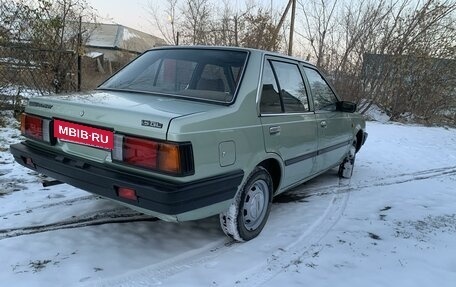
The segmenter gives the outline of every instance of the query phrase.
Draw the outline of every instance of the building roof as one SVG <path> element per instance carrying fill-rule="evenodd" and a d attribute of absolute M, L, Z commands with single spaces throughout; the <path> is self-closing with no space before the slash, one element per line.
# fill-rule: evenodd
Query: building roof
<path fill-rule="evenodd" d="M 100 48 L 126 51 L 136 53 L 141 53 L 154 47 L 166 45 L 165 40 L 155 36 L 118 24 L 106 24 L 84 23 L 85 30 L 90 31 L 90 35 L 86 43 L 86 47 Z"/>

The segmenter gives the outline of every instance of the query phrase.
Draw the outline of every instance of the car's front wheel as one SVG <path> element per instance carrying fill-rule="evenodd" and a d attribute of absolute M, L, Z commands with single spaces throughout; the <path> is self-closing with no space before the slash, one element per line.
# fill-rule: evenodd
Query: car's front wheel
<path fill-rule="evenodd" d="M 351 178 L 353 172 L 356 156 L 357 148 L 357 142 L 356 138 L 355 138 L 351 145 L 348 153 L 346 157 L 342 163 L 340 164 L 338 174 L 340 178 Z"/>
<path fill-rule="evenodd" d="M 263 228 L 268 218 L 270 212 L 273 192 L 273 186 L 271 177 L 267 170 L 262 167 L 256 167 L 236 196 L 233 202 L 227 211 L 220 214 L 220 222 L 222 229 L 226 235 L 238 241 L 247 241 L 252 239 L 259 235 Z"/>

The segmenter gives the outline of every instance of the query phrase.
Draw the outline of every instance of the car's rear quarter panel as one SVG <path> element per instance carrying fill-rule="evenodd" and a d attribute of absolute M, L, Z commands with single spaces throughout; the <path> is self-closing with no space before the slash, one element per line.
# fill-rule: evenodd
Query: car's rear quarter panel
<path fill-rule="evenodd" d="M 256 165 L 266 158 L 261 122 L 258 116 L 256 104 L 257 91 L 262 59 L 262 53 L 251 53 L 234 104 L 211 111 L 182 117 L 172 120 L 168 134 L 168 140 L 175 141 L 188 141 L 192 142 L 195 164 L 195 174 L 191 179 L 198 179 L 242 168 L 246 176 L 253 170 Z M 220 161 L 221 154 L 220 143 L 234 141 L 235 151 L 235 163 L 223 167 Z"/>

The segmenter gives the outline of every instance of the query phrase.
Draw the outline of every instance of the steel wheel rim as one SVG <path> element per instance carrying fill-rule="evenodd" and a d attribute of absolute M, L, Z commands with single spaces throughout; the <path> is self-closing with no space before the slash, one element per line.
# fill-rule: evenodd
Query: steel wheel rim
<path fill-rule="evenodd" d="M 269 200 L 269 188 L 265 180 L 257 180 L 250 186 L 248 190 L 244 199 L 243 210 L 243 222 L 246 229 L 251 231 L 256 229 L 260 226 L 263 221 L 266 214 L 268 204 Z"/>
<path fill-rule="evenodd" d="M 356 153 L 356 144 L 354 143 L 350 148 L 349 153 L 348 159 L 349 157 L 349 159 L 353 159 L 355 157 Z"/>

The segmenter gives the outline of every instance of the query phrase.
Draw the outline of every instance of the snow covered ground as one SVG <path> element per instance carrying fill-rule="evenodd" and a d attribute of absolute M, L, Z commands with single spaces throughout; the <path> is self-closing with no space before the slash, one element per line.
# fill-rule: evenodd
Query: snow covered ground
<path fill-rule="evenodd" d="M 456 130 L 368 122 L 369 139 L 358 155 L 353 179 L 340 181 L 333 170 L 277 198 L 274 203 L 268 223 L 260 236 L 254 240 L 241 244 L 232 242 L 221 233 L 217 217 L 177 224 L 159 221 L 67 185 L 59 185 L 45 188 L 40 185 L 40 176 L 15 164 L 8 150 L 9 144 L 20 141 L 19 131 L 11 128 L 0 128 L 0 286 L 316 286 L 456 286 Z"/>

